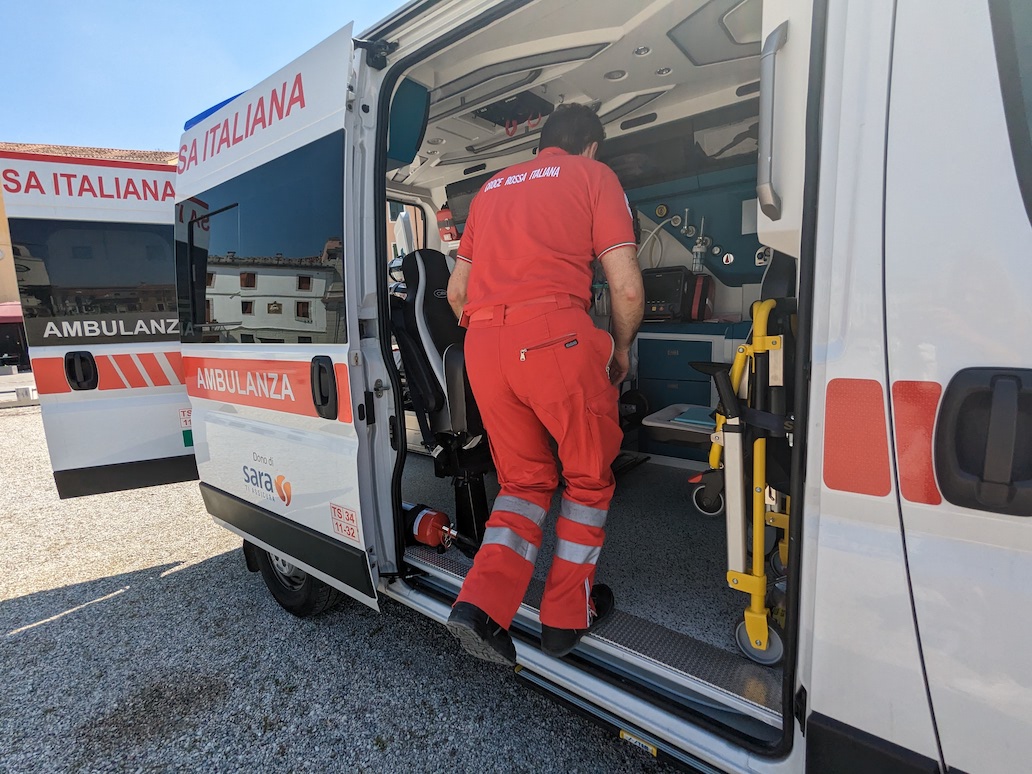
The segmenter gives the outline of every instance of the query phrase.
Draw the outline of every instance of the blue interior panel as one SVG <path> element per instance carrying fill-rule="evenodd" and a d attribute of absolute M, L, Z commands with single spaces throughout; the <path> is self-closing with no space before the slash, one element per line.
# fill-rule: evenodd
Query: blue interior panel
<path fill-rule="evenodd" d="M 732 287 L 761 282 L 764 267 L 755 265 L 755 254 L 761 246 L 755 233 L 742 235 L 742 202 L 756 197 L 756 165 L 746 165 L 631 190 L 627 191 L 628 199 L 645 215 L 656 222 L 678 214 L 683 220 L 685 208 L 689 209 L 689 222 L 698 228 L 705 216 L 705 235 L 712 237 L 713 245 L 722 247 L 720 256 L 707 252 L 704 261 L 706 269 L 725 285 Z M 663 229 L 690 251 L 696 238 L 683 235 L 668 223 Z M 664 218 L 657 217 L 656 210 L 659 205 L 665 205 L 669 211 Z M 722 261 L 723 253 L 731 253 L 736 260 L 727 266 Z"/>
<path fill-rule="evenodd" d="M 388 146 L 388 171 L 413 162 L 422 143 L 428 122 L 430 100 L 429 90 L 417 83 L 408 79 L 403 79 L 395 92 L 390 110 Z"/>

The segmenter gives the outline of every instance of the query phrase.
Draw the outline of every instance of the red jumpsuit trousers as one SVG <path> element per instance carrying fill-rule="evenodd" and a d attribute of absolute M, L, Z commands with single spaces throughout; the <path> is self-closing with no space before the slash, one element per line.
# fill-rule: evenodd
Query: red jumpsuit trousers
<path fill-rule="evenodd" d="M 612 336 L 594 326 L 580 300 L 564 295 L 478 310 L 469 319 L 464 349 L 469 380 L 487 431 L 501 489 L 486 528 L 483 542 L 457 600 L 472 603 L 508 630 L 529 585 L 542 539 L 542 527 L 559 480 L 549 438 L 556 440 L 565 486 L 556 528 L 557 542 L 540 609 L 541 624 L 562 629 L 585 629 L 590 623 L 590 593 L 604 536 L 604 527 L 615 484 L 611 468 L 623 438 L 618 415 L 618 391 L 609 381 L 608 368 L 613 352 Z"/>

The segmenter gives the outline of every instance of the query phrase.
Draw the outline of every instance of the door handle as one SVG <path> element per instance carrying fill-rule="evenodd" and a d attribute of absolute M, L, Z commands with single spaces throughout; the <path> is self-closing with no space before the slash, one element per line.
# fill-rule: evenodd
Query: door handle
<path fill-rule="evenodd" d="M 764 43 L 760 56 L 760 81 L 757 192 L 757 197 L 761 211 L 768 218 L 773 221 L 780 220 L 782 201 L 773 184 L 773 166 L 772 151 L 774 126 L 776 54 L 785 43 L 788 35 L 788 21 L 785 21 L 770 33 Z"/>
<path fill-rule="evenodd" d="M 327 356 L 317 356 L 312 359 L 311 366 L 311 381 L 313 402 L 319 416 L 331 420 L 337 419 L 338 413 L 338 405 L 336 383 L 333 360 Z"/>
<path fill-rule="evenodd" d="M 955 505 L 1012 515 L 1032 516 L 1032 369 L 963 369 L 953 377 L 944 393 L 935 435 L 935 464 L 937 481 L 945 499 Z"/>
<path fill-rule="evenodd" d="M 90 352 L 82 351 L 74 351 L 65 353 L 64 362 L 66 377 L 70 387 L 76 391 L 96 390 L 100 381 L 95 359 Z"/>

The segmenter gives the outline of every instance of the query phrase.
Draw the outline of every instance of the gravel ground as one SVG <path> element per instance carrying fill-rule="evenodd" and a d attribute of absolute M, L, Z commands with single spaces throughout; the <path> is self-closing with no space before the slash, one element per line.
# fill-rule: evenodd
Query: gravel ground
<path fill-rule="evenodd" d="M 532 771 L 670 771 L 646 755 L 528 688 L 508 671 L 465 657 L 443 627 L 387 599 L 379 615 L 353 602 L 317 619 L 299 620 L 279 609 L 258 576 L 246 572 L 237 538 L 210 522 L 195 482 L 60 502 L 52 481 L 38 408 L 0 409 L 0 467 L 9 493 L 0 513 L 0 675 L 0 772 L 122 771 L 433 772 Z"/>

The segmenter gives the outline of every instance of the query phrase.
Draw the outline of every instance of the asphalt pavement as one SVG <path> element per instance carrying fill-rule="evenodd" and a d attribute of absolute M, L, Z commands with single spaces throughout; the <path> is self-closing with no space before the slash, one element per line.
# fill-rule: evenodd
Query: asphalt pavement
<path fill-rule="evenodd" d="M 511 671 L 466 657 L 443 627 L 388 599 L 379 614 L 349 601 L 325 616 L 300 621 L 279 609 L 258 574 L 247 573 L 237 537 L 215 526 L 204 510 L 196 482 L 60 501 L 50 474 L 39 407 L 0 409 L 0 465 L 4 492 L 0 520 L 0 772 L 130 771 L 283 772 L 668 772 L 645 753 L 528 688 Z"/>

